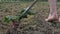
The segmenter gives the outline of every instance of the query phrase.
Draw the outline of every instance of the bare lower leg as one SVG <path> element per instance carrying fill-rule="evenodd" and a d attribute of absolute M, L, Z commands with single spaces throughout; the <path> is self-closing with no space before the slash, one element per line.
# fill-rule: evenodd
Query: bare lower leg
<path fill-rule="evenodd" d="M 58 19 L 57 11 L 56 6 L 56 1 L 58 0 L 48 0 L 50 8 L 50 13 L 48 17 L 45 21 L 54 20 Z"/>

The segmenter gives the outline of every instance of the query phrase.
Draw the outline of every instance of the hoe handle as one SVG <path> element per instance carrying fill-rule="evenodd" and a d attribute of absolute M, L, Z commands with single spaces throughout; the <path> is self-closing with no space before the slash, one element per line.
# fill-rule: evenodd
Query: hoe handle
<path fill-rule="evenodd" d="M 24 10 L 24 12 L 20 15 L 19 19 L 20 21 L 20 18 L 26 14 L 29 10 L 29 8 L 30 10 L 33 6 L 37 1 L 38 0 L 34 0 L 34 2 Z"/>
<path fill-rule="evenodd" d="M 29 6 L 28 6 L 26 10 L 29 11 L 27 10 L 31 9 L 32 6 L 33 8 L 33 6 L 37 1 L 38 0 L 34 0 L 34 2 Z"/>

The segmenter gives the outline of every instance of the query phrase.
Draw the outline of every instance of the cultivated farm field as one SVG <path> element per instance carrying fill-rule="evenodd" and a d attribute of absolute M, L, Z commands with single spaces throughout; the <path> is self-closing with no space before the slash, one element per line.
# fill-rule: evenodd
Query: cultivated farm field
<path fill-rule="evenodd" d="M 30 10 L 30 11 L 35 12 L 36 12 L 36 14 L 31 16 L 28 15 L 28 18 L 26 18 L 22 19 L 20 23 L 19 24 L 18 30 L 18 34 L 60 34 L 60 23 L 58 21 L 56 24 L 52 22 L 45 22 L 44 19 L 48 17 L 46 16 L 50 15 L 48 14 L 49 12 L 49 6 L 48 2 L 37 2 Z M 6 22 L 4 22 L 4 17 L 8 15 L 12 15 L 13 16 L 17 15 L 18 11 L 19 12 L 24 8 L 25 8 L 31 4 L 33 2 L 21 2 L 11 3 L 5 2 L 7 3 L 0 3 L 0 34 L 4 34 L 6 30 L 6 29 L 11 27 L 10 24 L 6 24 Z M 57 2 L 57 7 L 58 15 L 60 15 L 60 2 Z M 5 24 L 7 25 L 2 25 L 2 23 Z"/>

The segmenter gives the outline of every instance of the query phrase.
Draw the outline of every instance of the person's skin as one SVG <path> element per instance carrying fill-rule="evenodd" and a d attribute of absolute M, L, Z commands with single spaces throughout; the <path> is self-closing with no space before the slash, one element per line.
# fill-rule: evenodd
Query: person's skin
<path fill-rule="evenodd" d="M 56 4 L 57 0 L 48 0 L 50 8 L 50 13 L 47 19 L 44 20 L 47 21 L 57 21 L 58 20 L 59 22 L 59 18 L 57 12 Z"/>

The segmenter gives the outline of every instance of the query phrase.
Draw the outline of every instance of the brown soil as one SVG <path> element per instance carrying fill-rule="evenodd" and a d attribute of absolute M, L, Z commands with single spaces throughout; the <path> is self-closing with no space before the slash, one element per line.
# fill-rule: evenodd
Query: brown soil
<path fill-rule="evenodd" d="M 46 4 L 47 3 L 43 3 L 37 2 L 35 6 L 34 4 L 34 7 L 31 8 L 31 11 L 36 12 L 37 12 L 36 15 L 32 16 L 34 15 L 30 16 L 27 17 L 30 17 L 26 19 L 26 18 L 21 20 L 20 24 L 18 28 L 18 33 L 21 34 L 60 34 L 60 23 L 58 22 L 54 23 L 56 22 L 45 22 L 44 19 L 47 18 L 49 11 L 49 7 L 48 3 Z M 28 2 L 21 2 L 19 3 L 0 3 L 0 30 L 0 34 L 4 34 L 6 29 L 10 27 L 9 23 L 8 25 L 2 25 L 1 23 L 6 24 L 4 21 L 4 17 L 8 15 L 17 15 L 18 11 L 19 12 L 24 8 L 31 4 L 31 2 L 26 3 Z M 57 6 L 57 10 L 59 15 L 60 13 L 59 10 L 60 12 L 59 8 L 60 10 L 60 5 L 58 3 Z M 16 34 L 15 32 L 14 34 Z"/>

